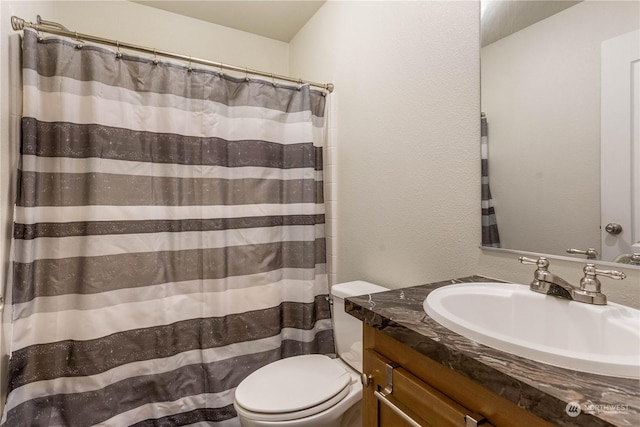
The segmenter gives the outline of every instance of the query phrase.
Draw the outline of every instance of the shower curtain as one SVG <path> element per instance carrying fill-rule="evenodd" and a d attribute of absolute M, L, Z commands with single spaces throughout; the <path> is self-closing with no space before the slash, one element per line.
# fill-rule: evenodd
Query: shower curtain
<path fill-rule="evenodd" d="M 497 247 L 501 246 L 497 223 L 489 183 L 488 154 L 488 123 L 485 113 L 481 113 L 481 181 L 482 225 L 482 246 Z"/>
<path fill-rule="evenodd" d="M 3 417 L 4 426 L 62 426 L 238 425 L 232 403 L 234 388 L 252 371 L 279 358 L 308 353 L 334 353 L 325 258 L 322 149 L 325 95 L 306 86 L 294 87 L 223 75 L 218 70 L 201 69 L 129 55 L 59 37 L 43 38 L 26 29 L 23 38 L 23 106 L 21 159 L 13 238 L 12 307 L 12 333 L 7 400 Z"/>

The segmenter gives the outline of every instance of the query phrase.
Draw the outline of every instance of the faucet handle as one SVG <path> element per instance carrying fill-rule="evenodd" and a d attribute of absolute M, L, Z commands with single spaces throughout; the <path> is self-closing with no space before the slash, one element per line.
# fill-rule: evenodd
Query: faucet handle
<path fill-rule="evenodd" d="M 626 273 L 616 270 L 605 270 L 599 269 L 593 264 L 587 264 L 583 269 L 584 275 L 592 275 L 594 276 L 599 275 L 607 277 L 618 280 L 622 280 L 626 278 Z"/>
<path fill-rule="evenodd" d="M 519 263 L 526 264 L 536 265 L 537 267 L 533 275 L 534 277 L 533 281 L 530 284 L 530 289 L 536 292 L 547 293 L 548 289 L 547 278 L 553 276 L 548 270 L 549 263 L 548 259 L 544 257 L 540 257 L 536 259 L 525 257 L 518 257 Z"/>
<path fill-rule="evenodd" d="M 570 254 L 575 254 L 586 255 L 587 259 L 596 259 L 599 255 L 598 251 L 594 248 L 588 248 L 587 250 L 583 250 L 579 249 L 570 248 L 565 251 Z"/>
<path fill-rule="evenodd" d="M 521 256 L 518 259 L 520 263 L 524 264 L 537 265 L 538 269 L 541 270 L 546 271 L 549 265 L 549 263 L 548 259 L 544 257 L 540 257 L 537 259 L 530 258 Z"/>
<path fill-rule="evenodd" d="M 593 264 L 586 264 L 583 269 L 584 275 L 580 282 L 580 291 L 588 293 L 600 294 L 601 284 L 600 280 L 597 277 L 598 275 L 608 277 L 617 280 L 622 280 L 626 278 L 626 274 L 617 270 L 603 270 L 598 268 Z"/>

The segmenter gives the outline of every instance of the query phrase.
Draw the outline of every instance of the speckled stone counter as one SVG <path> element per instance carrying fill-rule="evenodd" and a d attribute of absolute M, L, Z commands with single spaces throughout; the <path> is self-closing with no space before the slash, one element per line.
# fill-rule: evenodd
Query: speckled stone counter
<path fill-rule="evenodd" d="M 345 309 L 349 313 L 369 325 L 382 331 L 398 341 L 410 347 L 546 420 L 560 426 L 640 426 L 640 380 L 618 378 L 586 373 L 561 368 L 536 362 L 487 347 L 453 332 L 442 326 L 427 315 L 423 308 L 423 302 L 431 291 L 450 284 L 472 282 L 498 282 L 478 275 L 464 278 L 429 284 L 347 299 Z M 578 417 L 569 417 L 565 410 L 569 402 L 578 402 L 583 410 Z"/>

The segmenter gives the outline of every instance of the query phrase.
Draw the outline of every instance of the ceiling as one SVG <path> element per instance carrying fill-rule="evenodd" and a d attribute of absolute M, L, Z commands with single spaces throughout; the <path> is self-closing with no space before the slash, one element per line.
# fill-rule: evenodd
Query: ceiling
<path fill-rule="evenodd" d="M 580 2 L 581 1 L 570 1 L 560 0 L 550 1 L 538 0 L 534 1 L 492 0 L 482 0 L 481 46 L 485 46 L 559 12 Z"/>
<path fill-rule="evenodd" d="M 239 30 L 286 42 L 290 41 L 323 4 L 326 0 L 271 0 L 253 1 L 249 0 L 169 1 L 162 0 L 150 1 L 131 0 L 137 3 Z"/>
<path fill-rule="evenodd" d="M 288 43 L 327 0 L 156 0 L 130 0 L 137 3 L 239 30 L 259 35 Z M 485 46 L 576 4 L 581 1 L 555 0 L 482 0 L 481 46 Z"/>

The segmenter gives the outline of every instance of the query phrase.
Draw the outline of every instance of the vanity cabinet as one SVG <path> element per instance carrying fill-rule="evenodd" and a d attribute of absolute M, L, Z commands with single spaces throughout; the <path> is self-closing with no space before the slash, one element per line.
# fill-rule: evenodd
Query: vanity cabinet
<path fill-rule="evenodd" d="M 367 378 L 363 391 L 363 427 L 403 427 L 407 426 L 464 427 L 478 426 L 513 427 L 519 426 L 538 427 L 551 427 L 551 424 L 490 391 L 471 380 L 434 361 L 376 329 L 365 324 L 363 328 L 364 338 L 364 373 Z"/>

